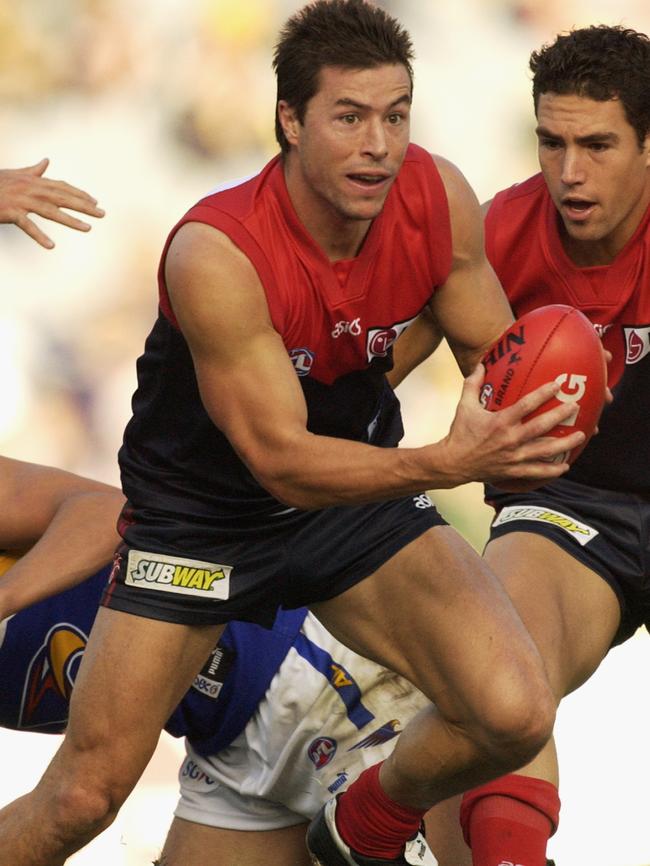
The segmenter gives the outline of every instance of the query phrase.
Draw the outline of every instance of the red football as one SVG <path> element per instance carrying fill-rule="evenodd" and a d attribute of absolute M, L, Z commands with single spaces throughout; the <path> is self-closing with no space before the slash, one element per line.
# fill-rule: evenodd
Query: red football
<path fill-rule="evenodd" d="M 493 412 L 516 403 L 523 396 L 544 384 L 554 380 L 562 386 L 556 397 L 550 400 L 528 417 L 532 417 L 556 406 L 561 402 L 575 403 L 575 413 L 561 425 L 556 426 L 547 436 L 564 437 L 579 428 L 588 437 L 583 445 L 555 458 L 558 463 L 567 459 L 571 464 L 583 449 L 596 428 L 605 400 L 607 376 L 606 364 L 600 340 L 589 320 L 577 309 L 564 305 L 549 305 L 534 310 L 522 316 L 501 336 L 483 358 L 486 374 L 480 397 L 483 406 Z"/>

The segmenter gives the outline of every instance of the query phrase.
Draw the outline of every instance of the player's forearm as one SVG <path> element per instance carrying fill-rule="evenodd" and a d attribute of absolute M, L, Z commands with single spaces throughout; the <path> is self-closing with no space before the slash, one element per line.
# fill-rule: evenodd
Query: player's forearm
<path fill-rule="evenodd" d="M 285 458 L 278 454 L 270 460 L 264 460 L 264 469 L 256 469 L 249 461 L 249 466 L 261 484 L 287 506 L 303 509 L 314 509 L 337 505 L 352 505 L 413 495 L 429 489 L 453 487 L 465 480 L 447 464 L 445 449 L 442 443 L 414 449 L 383 448 L 351 441 L 307 434 L 299 447 L 288 448 Z"/>
<path fill-rule="evenodd" d="M 91 491 L 71 496 L 62 503 L 45 532 L 35 545 L 16 562 L 0 579 L 0 617 L 6 617 L 50 596 L 61 592 L 83 581 L 108 563 L 119 540 L 115 525 L 124 499 L 117 491 Z"/>

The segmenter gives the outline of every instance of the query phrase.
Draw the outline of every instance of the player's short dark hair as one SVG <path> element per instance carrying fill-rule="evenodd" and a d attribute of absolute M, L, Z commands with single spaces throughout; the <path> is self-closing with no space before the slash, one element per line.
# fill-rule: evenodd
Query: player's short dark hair
<path fill-rule="evenodd" d="M 299 121 L 303 122 L 308 101 L 318 92 L 320 70 L 326 66 L 354 69 L 367 69 L 386 64 L 403 64 L 407 69 L 412 87 L 413 73 L 411 62 L 414 55 L 410 36 L 397 20 L 382 9 L 363 0 L 317 0 L 304 7 L 288 19 L 281 31 L 275 49 L 273 63 L 277 79 L 277 101 L 284 100 L 293 108 Z M 289 144 L 282 129 L 276 110 L 275 127 L 276 137 L 284 154 L 289 150 Z"/>
<path fill-rule="evenodd" d="M 533 74 L 533 96 L 536 113 L 541 95 L 550 92 L 562 95 L 573 94 L 599 101 L 620 99 L 627 119 L 636 132 L 640 147 L 650 129 L 650 39 L 645 34 L 619 26 L 598 25 L 571 31 L 558 36 L 555 41 L 532 53 L 529 66 Z"/>

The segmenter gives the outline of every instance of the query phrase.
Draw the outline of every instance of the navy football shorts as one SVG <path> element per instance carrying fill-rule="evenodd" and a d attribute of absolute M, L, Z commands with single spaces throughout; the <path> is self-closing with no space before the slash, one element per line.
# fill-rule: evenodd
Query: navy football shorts
<path fill-rule="evenodd" d="M 532 532 L 546 537 L 604 579 L 616 593 L 621 609 L 621 623 L 612 645 L 620 644 L 644 624 L 650 628 L 650 497 L 596 488 L 561 478 L 533 491 L 526 493 L 504 493 L 489 485 L 486 489 L 486 501 L 498 511 L 490 530 L 490 541 L 511 532 Z"/>
<path fill-rule="evenodd" d="M 153 530 L 150 543 L 133 548 L 122 544 L 116 552 L 112 575 L 101 603 L 107 607 L 150 618 L 183 624 L 219 624 L 235 619 L 271 625 L 278 606 L 294 608 L 329 599 L 340 594 L 374 572 L 402 548 L 432 527 L 447 525 L 425 493 L 392 501 L 359 506 L 334 507 L 316 511 L 293 511 L 286 520 L 276 522 L 271 529 L 239 532 L 235 539 L 216 539 L 209 549 L 193 550 L 191 554 L 156 543 Z"/>

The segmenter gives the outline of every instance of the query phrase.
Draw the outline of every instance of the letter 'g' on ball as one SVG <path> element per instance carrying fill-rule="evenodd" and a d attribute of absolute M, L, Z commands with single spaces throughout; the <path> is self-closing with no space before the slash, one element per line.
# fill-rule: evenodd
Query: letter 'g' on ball
<path fill-rule="evenodd" d="M 555 407 L 561 402 L 573 403 L 576 411 L 562 424 L 557 426 L 546 435 L 563 438 L 578 429 L 586 434 L 586 441 L 580 446 L 557 456 L 554 461 L 573 463 L 594 433 L 605 402 L 607 375 L 605 358 L 600 340 L 592 324 L 580 311 L 570 306 L 557 304 L 541 307 L 525 314 L 504 332 L 482 359 L 486 374 L 480 397 L 482 405 L 490 411 L 496 411 L 516 403 L 520 398 L 548 382 L 555 381 L 560 385 L 560 392 L 528 417 L 533 417 Z"/>

